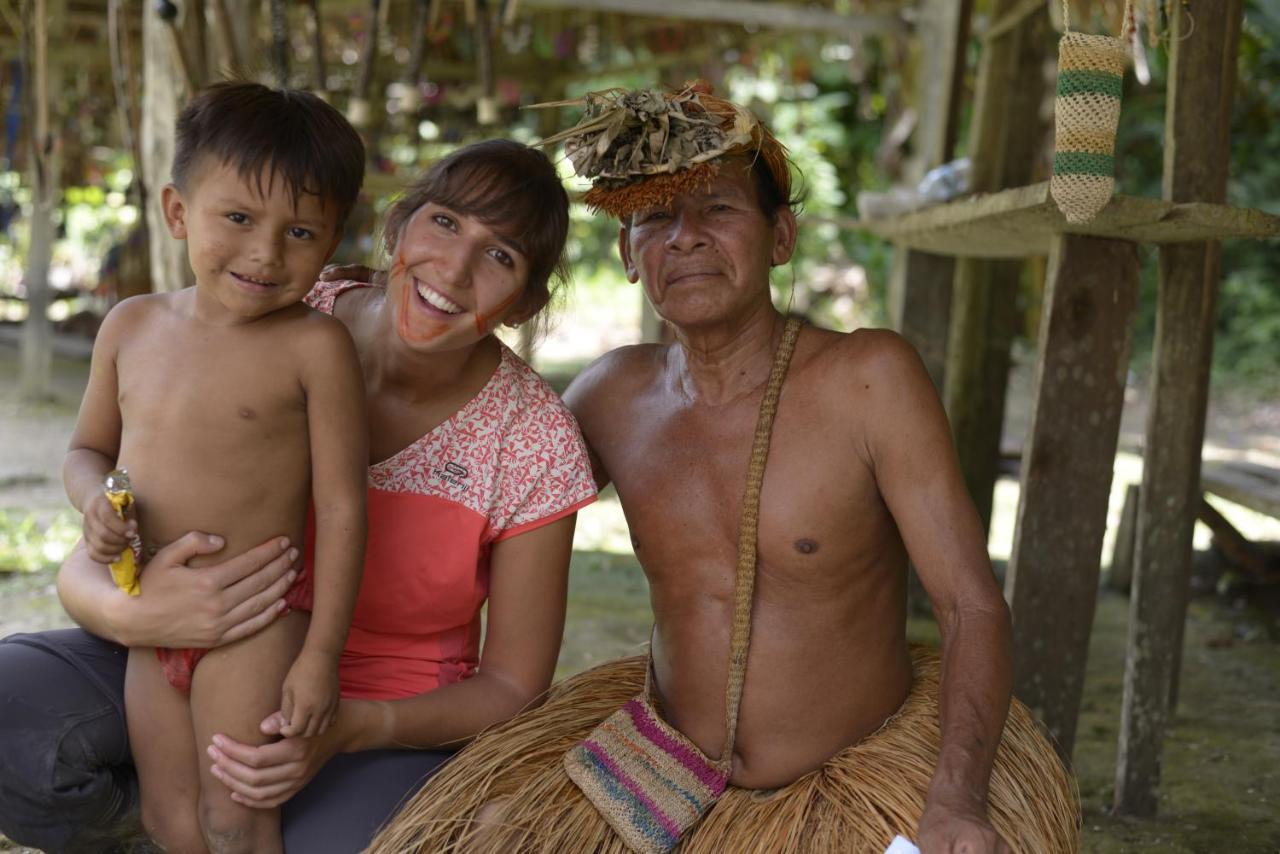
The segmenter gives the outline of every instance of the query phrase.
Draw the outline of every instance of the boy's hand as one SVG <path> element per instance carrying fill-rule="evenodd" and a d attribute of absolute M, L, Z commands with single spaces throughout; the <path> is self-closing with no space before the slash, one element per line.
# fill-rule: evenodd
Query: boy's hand
<path fill-rule="evenodd" d="M 283 684 L 281 712 L 287 722 L 280 729 L 280 734 L 286 737 L 312 737 L 323 733 L 332 722 L 338 708 L 339 690 L 336 656 L 304 649 L 293 664 Z"/>
<path fill-rule="evenodd" d="M 132 505 L 126 509 L 126 519 L 121 519 L 105 495 L 98 495 L 86 504 L 83 519 L 84 540 L 89 557 L 100 563 L 109 564 L 118 559 L 123 551 L 130 546 L 131 540 L 137 533 L 137 522 L 133 515 Z"/>

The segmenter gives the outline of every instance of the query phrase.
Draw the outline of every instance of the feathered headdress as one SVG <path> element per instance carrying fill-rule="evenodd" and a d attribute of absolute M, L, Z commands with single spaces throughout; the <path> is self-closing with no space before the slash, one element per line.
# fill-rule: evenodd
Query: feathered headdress
<path fill-rule="evenodd" d="M 722 157 L 739 154 L 761 158 L 785 199 L 790 197 L 791 180 L 785 148 L 749 110 L 712 94 L 705 83 L 692 83 L 677 91 L 611 89 L 589 93 L 579 99 L 538 104 L 534 108 L 585 106 L 584 116 L 576 126 L 541 141 L 543 147 L 565 141 L 566 153 L 580 177 L 593 179 L 593 186 L 583 199 L 589 207 L 622 219 L 639 210 L 669 203 L 676 195 L 707 186 L 715 179 Z"/>

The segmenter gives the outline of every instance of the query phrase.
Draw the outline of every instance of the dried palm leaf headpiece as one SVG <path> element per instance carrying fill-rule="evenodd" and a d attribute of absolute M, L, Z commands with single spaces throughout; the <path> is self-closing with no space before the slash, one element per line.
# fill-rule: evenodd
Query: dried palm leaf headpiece
<path fill-rule="evenodd" d="M 749 110 L 712 94 L 708 85 L 699 81 L 676 91 L 610 89 L 589 93 L 578 99 L 532 105 L 537 108 L 584 106 L 585 114 L 576 126 L 541 141 L 543 147 L 565 141 L 566 153 L 580 177 L 593 179 L 593 186 L 583 199 L 590 208 L 623 219 L 637 211 L 668 203 L 677 195 L 707 186 L 715 179 L 722 157 L 741 154 L 762 159 L 784 199 L 791 196 L 791 180 L 785 148 Z"/>

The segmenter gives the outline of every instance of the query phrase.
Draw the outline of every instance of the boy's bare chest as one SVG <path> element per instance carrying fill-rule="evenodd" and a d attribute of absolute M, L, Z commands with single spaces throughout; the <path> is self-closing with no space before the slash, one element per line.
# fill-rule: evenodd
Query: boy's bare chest
<path fill-rule="evenodd" d="M 220 440 L 237 441 L 252 437 L 271 438 L 306 426 L 306 401 L 299 368 L 288 347 L 272 343 L 267 336 L 190 336 L 178 341 L 176 336 L 161 336 L 161 340 L 122 347 L 117 359 L 118 398 L 125 431 L 137 430 L 152 436 L 176 433 L 214 437 Z"/>

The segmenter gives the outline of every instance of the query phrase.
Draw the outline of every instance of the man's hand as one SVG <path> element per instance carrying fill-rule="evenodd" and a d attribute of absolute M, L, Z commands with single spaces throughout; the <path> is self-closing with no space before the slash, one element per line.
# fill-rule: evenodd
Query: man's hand
<path fill-rule="evenodd" d="M 377 270 L 361 265 L 328 265 L 320 273 L 319 280 L 323 282 L 340 281 L 352 281 L 376 284 L 385 284 L 386 276 L 385 271 Z"/>
<path fill-rule="evenodd" d="M 97 562 L 107 564 L 117 560 L 125 549 L 130 548 L 131 538 L 137 535 L 137 521 L 133 516 L 132 507 L 128 508 L 125 519 L 121 519 L 105 494 L 100 494 L 87 502 L 84 509 L 83 526 L 85 546 L 90 557 Z"/>
<path fill-rule="evenodd" d="M 279 734 L 288 737 L 310 738 L 321 734 L 329 728 L 337 711 L 339 695 L 339 688 L 336 657 L 304 648 L 291 667 L 283 685 L 280 715 L 284 722 L 279 728 Z"/>
<path fill-rule="evenodd" d="M 936 803 L 926 803 L 920 826 L 918 844 L 922 854 L 1012 854 L 1012 849 L 997 833 L 985 815 L 977 811 L 962 809 Z"/>

